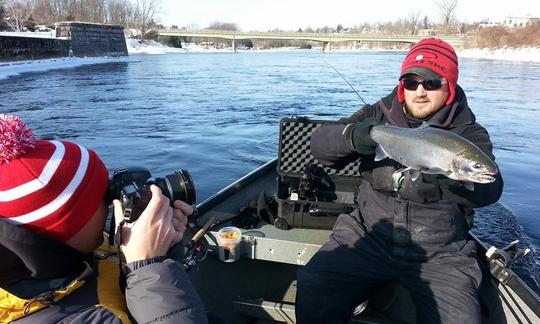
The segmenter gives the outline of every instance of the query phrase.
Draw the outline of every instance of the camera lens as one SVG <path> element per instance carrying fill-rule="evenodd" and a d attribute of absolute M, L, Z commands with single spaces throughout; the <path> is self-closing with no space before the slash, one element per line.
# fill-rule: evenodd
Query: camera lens
<path fill-rule="evenodd" d="M 162 189 L 163 194 L 171 200 L 171 204 L 176 200 L 181 200 L 191 205 L 195 203 L 196 199 L 196 192 L 194 183 L 190 174 L 187 170 L 177 170 L 172 174 L 166 175 L 164 179 L 160 179 L 156 184 Z"/>

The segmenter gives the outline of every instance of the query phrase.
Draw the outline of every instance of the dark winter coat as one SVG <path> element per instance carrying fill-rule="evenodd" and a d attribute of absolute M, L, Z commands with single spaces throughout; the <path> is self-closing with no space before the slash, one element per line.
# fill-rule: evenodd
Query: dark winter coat
<path fill-rule="evenodd" d="M 182 267 L 179 263 L 170 259 L 145 260 L 128 264 L 127 286 L 124 296 L 119 287 L 119 267 L 117 261 L 104 259 L 104 253 L 84 255 L 64 244 L 35 234 L 22 228 L 0 220 L 0 322 L 31 323 L 128 323 L 132 320 L 141 323 L 207 323 L 206 316 L 200 300 Z M 127 308 L 132 318 L 128 316 Z"/>
<path fill-rule="evenodd" d="M 486 129 L 476 123 L 475 116 L 469 107 L 463 91 L 458 85 L 454 102 L 442 108 L 426 120 L 417 120 L 404 113 L 402 104 L 397 101 L 396 89 L 389 95 L 372 105 L 366 105 L 349 117 L 339 120 L 337 124 L 328 124 L 321 127 L 311 135 L 311 152 L 321 163 L 336 168 L 360 157 L 363 180 L 359 187 L 357 196 L 358 210 L 353 214 L 371 235 L 379 241 L 397 256 L 416 259 L 425 259 L 436 253 L 459 250 L 465 245 L 468 231 L 472 225 L 473 208 L 481 207 L 496 202 L 502 193 L 503 183 L 500 173 L 496 176 L 496 181 L 488 184 L 475 183 L 473 192 L 457 181 L 447 179 L 441 184 L 427 183 L 422 176 L 413 182 L 408 172 L 404 173 L 405 177 L 399 191 L 392 191 L 392 174 L 403 166 L 389 158 L 376 162 L 372 156 L 362 156 L 354 150 L 351 138 L 352 127 L 346 126 L 372 117 L 396 126 L 411 128 L 418 127 L 423 122 L 446 129 L 459 135 L 473 143 L 494 160 L 490 138 Z"/>

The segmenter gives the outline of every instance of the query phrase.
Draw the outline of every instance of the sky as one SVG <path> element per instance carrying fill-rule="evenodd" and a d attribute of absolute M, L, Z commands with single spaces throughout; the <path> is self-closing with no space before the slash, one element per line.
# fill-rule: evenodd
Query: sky
<path fill-rule="evenodd" d="M 422 17 L 427 16 L 430 21 L 438 21 L 440 16 L 437 4 L 438 0 L 416 0 L 412 1 L 402 0 L 291 0 L 161 0 L 161 12 L 156 19 L 166 26 L 175 25 L 180 27 L 203 28 L 216 21 L 237 24 L 242 31 L 266 31 L 276 29 L 296 31 L 300 28 L 310 27 L 314 28 L 327 26 L 334 27 L 340 24 L 347 28 L 367 22 L 371 23 L 393 21 L 410 17 L 418 14 Z M 540 18 L 540 0 L 458 0 L 457 15 L 459 21 L 470 22 L 476 22 L 487 18 L 498 22 L 508 16 L 524 16 L 529 15 Z"/>

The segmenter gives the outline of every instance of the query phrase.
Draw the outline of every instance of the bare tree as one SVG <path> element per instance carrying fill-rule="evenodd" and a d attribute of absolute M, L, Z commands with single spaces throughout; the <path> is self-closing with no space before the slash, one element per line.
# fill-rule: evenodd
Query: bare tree
<path fill-rule="evenodd" d="M 135 0 L 134 5 L 134 17 L 135 27 L 139 28 L 141 32 L 141 38 L 144 38 L 146 33 L 154 22 L 154 17 L 156 13 L 160 10 L 160 0 Z"/>
<path fill-rule="evenodd" d="M 4 6 L 4 1 L 2 0 L 0 0 L 0 31 L 7 29 L 7 24 L 5 19 L 6 15 L 6 14 Z"/>
<path fill-rule="evenodd" d="M 409 14 L 409 16 L 407 20 L 409 24 L 410 32 L 411 35 L 416 35 L 417 33 L 417 28 L 419 24 L 420 20 L 420 13 L 418 10 L 417 12 L 413 12 Z"/>
<path fill-rule="evenodd" d="M 31 0 L 6 0 L 5 4 L 5 8 L 7 11 L 7 15 L 9 19 L 7 21 L 8 25 L 14 30 L 20 32 L 24 26 L 25 23 L 31 18 L 34 8 Z"/>
<path fill-rule="evenodd" d="M 153 18 L 158 8 L 159 0 L 61 0 L 32 0 L 35 5 L 33 17 L 37 23 L 41 24 L 52 25 L 57 21 L 71 20 L 87 22 L 115 24 L 137 29 L 145 35 L 154 22 Z"/>
<path fill-rule="evenodd" d="M 439 0 L 437 3 L 438 8 L 441 15 L 444 34 L 448 34 L 450 28 L 454 22 L 456 17 L 456 11 L 458 4 L 458 0 Z"/>
<path fill-rule="evenodd" d="M 234 23 L 224 22 L 215 21 L 209 24 L 209 26 L 205 29 L 212 30 L 221 30 L 234 31 L 238 31 L 240 30 L 237 24 Z"/>
<path fill-rule="evenodd" d="M 422 27 L 423 29 L 427 29 L 430 28 L 430 24 L 429 20 L 427 16 L 424 16 L 423 20 L 422 21 Z"/>
<path fill-rule="evenodd" d="M 129 26 L 132 22 L 133 15 L 134 9 L 132 3 L 127 0 L 109 0 L 107 3 L 107 11 L 108 15 L 106 21 L 107 22 L 112 24 L 116 24 L 124 26 Z"/>

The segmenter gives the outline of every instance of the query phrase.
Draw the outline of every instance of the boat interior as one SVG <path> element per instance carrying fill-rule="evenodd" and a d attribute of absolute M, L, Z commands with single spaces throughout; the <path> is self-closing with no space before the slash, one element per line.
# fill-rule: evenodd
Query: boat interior
<path fill-rule="evenodd" d="M 338 214 L 354 204 L 354 184 L 346 174 L 334 174 L 337 183 L 324 185 L 332 194 L 308 205 L 303 203 L 310 186 L 303 184 L 304 180 L 316 177 L 318 173 L 304 166 L 314 161 L 308 152 L 307 138 L 318 125 L 301 120 L 284 119 L 281 123 L 279 156 L 236 181 L 198 205 L 199 217 L 198 224 L 204 224 L 203 229 L 209 229 L 204 236 L 198 236 L 201 232 L 200 227 L 191 228 L 185 237 L 203 237 L 199 240 L 202 247 L 194 258 L 195 262 L 189 274 L 205 305 L 208 312 L 228 323 L 295 323 L 296 270 L 303 267 L 327 240 Z M 478 257 L 484 271 L 480 291 L 483 323 L 540 323 L 540 298 L 509 269 L 485 257 L 488 246 L 471 233 L 471 237 L 479 243 Z M 367 302 L 357 307 L 350 323 L 416 323 L 416 308 L 406 290 L 396 282 L 388 284 L 373 295 Z M 219 239 L 219 230 L 230 226 L 238 227 L 241 231 L 241 240 L 233 256 L 225 257 Z M 294 187 L 299 190 L 284 190 L 283 186 Z M 252 208 L 252 213 L 245 213 L 247 207 Z M 499 272 L 497 276 L 492 275 L 494 268 Z M 357 169 L 353 164 L 348 170 Z M 326 183 L 323 178 L 318 185 Z"/>

